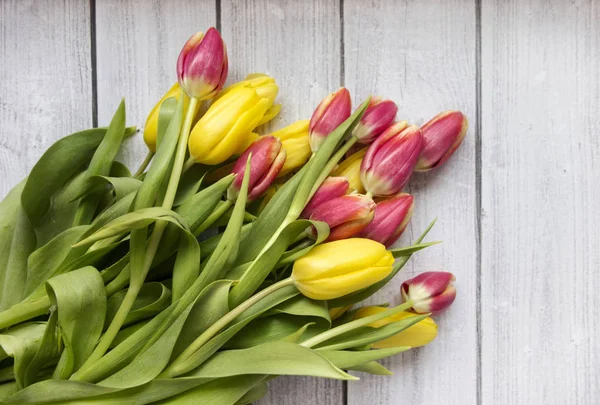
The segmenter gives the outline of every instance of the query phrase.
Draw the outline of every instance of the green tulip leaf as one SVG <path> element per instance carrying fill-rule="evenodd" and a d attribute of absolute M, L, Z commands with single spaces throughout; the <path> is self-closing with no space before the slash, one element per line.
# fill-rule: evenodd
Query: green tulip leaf
<path fill-rule="evenodd" d="M 127 326 L 151 317 L 157 314 L 169 306 L 171 301 L 171 292 L 164 284 L 157 282 L 150 282 L 143 285 L 134 303 L 131 311 L 128 315 L 123 325 Z M 106 316 L 104 324 L 105 328 L 109 325 L 125 297 L 126 291 L 122 290 L 108 298 Z"/>

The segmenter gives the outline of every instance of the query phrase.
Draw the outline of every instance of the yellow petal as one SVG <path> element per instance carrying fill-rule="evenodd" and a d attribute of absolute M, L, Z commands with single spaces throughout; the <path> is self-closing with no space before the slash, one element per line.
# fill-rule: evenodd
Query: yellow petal
<path fill-rule="evenodd" d="M 182 92 L 178 83 L 175 83 L 163 96 L 159 101 L 152 109 L 147 118 L 144 128 L 144 141 L 148 147 L 152 152 L 156 152 L 156 142 L 158 126 L 158 119 L 160 107 L 161 105 L 167 98 L 174 97 L 178 100 Z M 184 92 L 184 110 L 186 110 L 189 104 L 189 98 Z"/>
<path fill-rule="evenodd" d="M 350 156 L 340 163 L 338 167 L 332 171 L 331 175 L 338 177 L 345 177 L 348 179 L 350 188 L 354 189 L 359 193 L 364 193 L 365 189 L 360 178 L 360 167 L 367 148 L 364 148 Z"/>

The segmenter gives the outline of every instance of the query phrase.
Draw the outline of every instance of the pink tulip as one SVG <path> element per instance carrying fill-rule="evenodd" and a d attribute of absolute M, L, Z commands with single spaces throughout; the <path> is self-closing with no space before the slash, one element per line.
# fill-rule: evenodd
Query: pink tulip
<path fill-rule="evenodd" d="M 411 219 L 414 205 L 414 198 L 411 194 L 402 193 L 394 197 L 380 201 L 376 204 L 373 221 L 361 232 L 360 237 L 371 239 L 381 243 L 389 248 L 399 238 Z"/>
<path fill-rule="evenodd" d="M 405 281 L 401 286 L 401 292 L 405 301 L 411 300 L 413 303 L 412 309 L 417 313 L 432 313 L 439 312 L 450 306 L 455 299 L 456 295 L 456 290 L 452 283 L 455 279 L 454 274 L 447 272 L 425 272 L 412 279 Z"/>
<path fill-rule="evenodd" d="M 394 195 L 401 191 L 408 181 L 418 160 L 423 147 L 423 140 L 420 129 L 415 126 L 407 126 L 406 122 L 398 122 L 387 129 L 369 146 L 361 165 L 361 180 L 366 191 L 371 194 L 382 197 Z"/>
<path fill-rule="evenodd" d="M 370 144 L 387 128 L 392 124 L 396 115 L 398 108 L 396 104 L 390 100 L 383 100 L 380 98 L 372 98 L 366 111 L 353 131 L 353 135 L 357 138 L 359 143 L 366 144 Z"/>
<path fill-rule="evenodd" d="M 316 152 L 326 137 L 351 115 L 351 100 L 349 91 L 343 87 L 327 96 L 318 106 L 311 117 L 309 125 L 309 139 L 312 152 Z"/>
<path fill-rule="evenodd" d="M 180 86 L 189 96 L 202 100 L 207 100 L 213 98 L 222 88 L 227 77 L 228 69 L 228 60 L 226 47 L 219 32 L 212 26 L 205 34 L 201 32 L 196 33 L 187 41 L 179 55 L 177 62 L 177 75 Z"/>
<path fill-rule="evenodd" d="M 447 111 L 439 114 L 421 127 L 424 142 L 424 146 L 419 160 L 415 168 L 416 171 L 427 171 L 442 165 L 455 151 L 460 145 L 466 134 L 468 127 L 468 121 L 465 115 L 458 111 Z"/>
<path fill-rule="evenodd" d="M 236 176 L 228 191 L 228 199 L 235 200 L 239 193 L 243 180 L 247 160 L 250 153 L 252 154 L 250 165 L 250 175 L 248 191 L 248 201 L 254 201 L 263 194 L 276 178 L 284 164 L 286 159 L 286 151 L 282 147 L 280 140 L 272 136 L 262 136 L 251 145 L 237 160 L 233 167 L 232 171 Z"/>
<path fill-rule="evenodd" d="M 351 238 L 359 233 L 372 221 L 374 212 L 375 204 L 371 198 L 363 195 L 355 194 L 353 195 L 347 195 L 335 198 L 324 203 L 315 208 L 310 218 L 311 220 L 327 222 L 330 228 L 330 233 L 327 241 L 332 241 Z"/>

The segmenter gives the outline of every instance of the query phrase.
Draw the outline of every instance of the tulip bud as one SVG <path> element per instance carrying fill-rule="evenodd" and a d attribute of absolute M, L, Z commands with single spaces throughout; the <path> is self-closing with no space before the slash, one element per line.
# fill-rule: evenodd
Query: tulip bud
<path fill-rule="evenodd" d="M 315 208 L 310 218 L 312 220 L 325 222 L 329 225 L 330 231 L 327 241 L 332 241 L 350 238 L 360 233 L 373 219 L 375 204 L 371 198 L 360 194 L 346 195 L 332 199 L 322 204 Z"/>
<path fill-rule="evenodd" d="M 383 100 L 380 98 L 372 98 L 369 105 L 361 119 L 353 131 L 353 136 L 357 138 L 359 143 L 366 144 L 370 144 L 388 127 L 392 124 L 396 115 L 398 108 L 396 104 L 390 100 Z"/>
<path fill-rule="evenodd" d="M 405 281 L 401 286 L 401 292 L 405 301 L 411 300 L 413 303 L 412 309 L 418 313 L 433 313 L 441 311 L 451 305 L 456 296 L 456 288 L 451 284 L 455 279 L 454 274 L 447 272 L 425 272 L 412 279 Z"/>
<path fill-rule="evenodd" d="M 411 194 L 402 193 L 394 197 L 380 201 L 376 205 L 372 222 L 361 232 L 360 236 L 377 241 L 389 247 L 399 238 L 409 222 L 412 215 L 414 203 L 414 198 Z"/>
<path fill-rule="evenodd" d="M 364 193 L 365 189 L 361 180 L 361 164 L 368 148 L 363 148 L 354 153 L 341 162 L 336 169 L 331 172 L 332 176 L 339 176 L 347 178 L 349 182 L 349 187 L 359 193 Z"/>
<path fill-rule="evenodd" d="M 437 326 L 432 318 L 427 317 L 395 335 L 394 335 L 371 345 L 374 349 L 380 349 L 406 346 L 413 347 L 421 347 L 431 342 L 437 335 Z M 391 323 L 403 320 L 404 319 L 416 316 L 414 313 L 403 311 L 367 325 L 374 328 L 380 328 Z M 356 312 L 354 318 L 358 319 L 377 314 L 387 310 L 387 308 L 371 306 L 361 308 Z"/>
<path fill-rule="evenodd" d="M 260 138 L 260 135 L 255 132 L 250 132 L 247 136 L 243 137 L 243 142 L 238 149 L 238 150 L 235 151 L 234 155 L 240 155 L 248 149 L 254 142 Z M 229 174 L 230 171 L 229 171 L 225 174 Z"/>
<path fill-rule="evenodd" d="M 279 89 L 274 78 L 262 73 L 254 73 L 248 75 L 245 79 L 241 81 L 228 86 L 216 97 L 218 99 L 239 88 L 247 88 L 255 90 L 259 97 L 269 100 L 269 107 L 264 116 L 258 123 L 257 127 L 273 119 L 279 112 L 281 108 L 281 104 L 274 104 Z"/>
<path fill-rule="evenodd" d="M 175 83 L 169 90 L 152 109 L 147 118 L 144 128 L 144 141 L 151 152 L 156 152 L 156 148 L 158 125 L 158 120 L 160 108 L 163 102 L 168 98 L 173 97 L 178 100 L 182 92 L 179 83 Z M 184 92 L 184 110 L 188 108 L 189 102 L 189 97 Z"/>
<path fill-rule="evenodd" d="M 420 129 L 415 126 L 407 127 L 407 122 L 399 122 L 385 130 L 367 150 L 361 165 L 361 181 L 367 192 L 377 196 L 389 196 L 394 195 L 401 191 L 408 181 L 418 160 L 423 147 L 423 141 Z"/>
<path fill-rule="evenodd" d="M 343 87 L 327 96 L 318 106 L 314 112 L 310 120 L 309 131 L 310 144 L 312 152 L 316 152 L 325 138 L 351 115 L 351 100 L 349 91 Z"/>
<path fill-rule="evenodd" d="M 305 164 L 311 156 L 311 152 L 308 135 L 309 120 L 301 120 L 272 133 L 271 135 L 281 140 L 283 148 L 286 150 L 287 158 L 285 163 L 279 175 L 281 177 L 298 168 Z"/>
<path fill-rule="evenodd" d="M 366 239 L 352 238 L 320 244 L 312 249 L 294 263 L 291 277 L 297 287 L 303 295 L 316 300 L 328 300 L 338 298 L 367 287 L 385 278 L 391 273 L 394 260 L 392 253 L 386 250 L 382 244 Z"/>
<path fill-rule="evenodd" d="M 228 92 L 213 103 L 202 118 L 195 125 L 191 132 L 189 140 L 189 151 L 192 158 L 197 162 L 208 165 L 218 165 L 228 159 L 243 147 L 247 138 L 263 117 L 272 102 L 266 98 L 261 98 L 253 88 L 239 87 Z"/>
<path fill-rule="evenodd" d="M 224 84 L 227 77 L 228 69 L 228 61 L 226 47 L 219 32 L 212 26 L 205 34 L 201 32 L 196 33 L 187 41 L 179 55 L 177 62 L 177 74 L 179 84 L 190 97 L 194 97 L 200 100 L 207 100 L 212 98 L 220 91 Z"/>
<path fill-rule="evenodd" d="M 416 171 L 427 171 L 439 166 L 449 159 L 454 152 L 460 145 L 466 134 L 468 127 L 468 121 L 465 115 L 458 111 L 447 111 L 439 114 L 421 127 L 424 142 L 424 146 L 419 160 L 415 168 Z"/>
<path fill-rule="evenodd" d="M 263 136 L 251 145 L 237 160 L 231 172 L 237 175 L 234 181 L 228 189 L 228 199 L 235 200 L 239 193 L 242 183 L 245 171 L 246 163 L 251 153 L 250 174 L 248 190 L 248 202 L 253 201 L 262 195 L 275 179 L 283 166 L 286 158 L 286 152 L 281 146 L 281 142 L 273 136 Z"/>
<path fill-rule="evenodd" d="M 347 193 L 349 185 L 347 179 L 343 177 L 328 177 L 322 183 L 304 209 L 300 216 L 302 218 L 309 218 L 317 207 L 326 202 L 332 199 L 343 196 Z"/>

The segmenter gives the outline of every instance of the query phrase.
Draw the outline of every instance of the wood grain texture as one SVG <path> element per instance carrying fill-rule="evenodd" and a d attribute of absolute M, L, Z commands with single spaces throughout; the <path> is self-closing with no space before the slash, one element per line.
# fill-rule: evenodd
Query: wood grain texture
<path fill-rule="evenodd" d="M 432 344 L 389 359 L 382 363 L 395 373 L 390 377 L 361 375 L 361 381 L 348 383 L 348 405 L 375 404 L 379 405 L 404 403 L 414 405 L 447 404 L 476 404 L 477 360 L 476 291 L 477 287 L 476 166 L 475 134 L 476 122 L 476 17 L 474 2 L 465 0 L 416 2 L 410 1 L 372 1 L 346 0 L 344 12 L 345 44 L 345 82 L 356 104 L 370 94 L 391 98 L 399 104 L 398 119 L 407 119 L 410 123 L 421 125 L 439 112 L 449 109 L 458 109 L 466 114 L 470 122 L 470 129 L 461 147 L 447 164 L 426 174 L 415 173 L 406 191 L 415 195 L 415 208 L 412 221 L 398 244 L 403 245 L 415 240 L 433 218 L 439 218 L 428 240 L 444 240 L 443 244 L 416 254 L 401 274 L 368 302 L 397 304 L 401 301 L 399 289 L 401 281 L 427 270 L 445 270 L 455 274 L 458 297 L 451 308 L 435 318 L 439 326 L 439 336 Z"/>
<path fill-rule="evenodd" d="M 323 97 L 340 86 L 340 26 L 339 3 L 322 0 L 311 2 L 258 0 L 254 1 L 223 1 L 221 12 L 221 29 L 230 54 L 230 77 L 229 82 L 242 79 L 250 72 L 265 72 L 275 77 L 280 87 L 279 100 L 283 105 L 282 114 L 262 132 L 282 127 L 298 119 L 308 119 L 316 106 Z M 338 381 L 320 380 L 313 378 L 281 377 L 269 383 L 269 394 L 258 404 L 289 405 L 338 405 L 343 404 L 343 384 Z"/>
<path fill-rule="evenodd" d="M 482 230 L 482 397 L 484 404 L 597 404 L 600 397 L 600 296 L 598 234 L 600 219 L 598 204 L 600 197 L 600 146 L 598 141 L 600 100 L 600 4 L 595 1 L 486 1 L 482 9 L 482 170 L 483 209 Z"/>
<path fill-rule="evenodd" d="M 96 0 L 97 73 L 98 119 L 99 125 L 108 124 L 122 97 L 126 99 L 127 117 L 128 125 L 137 125 L 141 133 L 125 142 L 122 158 L 134 172 L 148 151 L 142 137 L 143 128 L 148 114 L 161 97 L 177 80 L 175 67 L 178 55 L 186 40 L 197 31 L 203 31 L 216 24 L 215 0 L 169 0 L 165 1 L 127 0 L 122 1 Z"/>
<path fill-rule="evenodd" d="M 0 2 L 0 172 L 2 176 L 0 183 L 0 198 L 4 197 L 12 187 L 25 177 L 41 155 L 54 141 L 75 131 L 92 127 L 90 44 L 90 24 L 88 2 L 74 1 L 33 1 L 9 0 Z"/>

